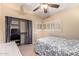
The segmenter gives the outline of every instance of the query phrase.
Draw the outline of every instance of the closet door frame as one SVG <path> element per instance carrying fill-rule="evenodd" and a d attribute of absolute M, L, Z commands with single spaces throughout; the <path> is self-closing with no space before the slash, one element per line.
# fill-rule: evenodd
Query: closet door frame
<path fill-rule="evenodd" d="M 26 35 L 25 38 L 27 38 L 28 40 L 27 40 L 28 42 L 26 42 L 26 40 L 25 40 L 25 44 L 32 44 L 32 21 L 31 20 L 27 20 L 27 19 L 21 19 L 21 18 L 12 17 L 12 16 L 5 16 L 5 30 L 6 32 L 5 32 L 6 39 L 5 42 L 10 42 L 11 29 L 10 30 L 11 22 L 12 22 L 12 19 L 18 19 L 19 22 L 19 25 L 20 25 L 20 21 L 25 21 L 26 22 L 25 24 L 27 25 L 27 27 L 25 27 L 28 30 L 27 35 L 28 35 L 28 37 Z M 31 34 L 31 39 L 29 38 L 29 29 L 30 29 L 30 25 L 31 25 L 31 30 L 30 30 L 31 32 L 30 34 Z M 19 30 L 20 30 L 20 37 L 21 37 L 21 29 L 20 29 L 20 26 L 19 26 Z M 29 42 L 29 39 L 31 40 L 31 42 Z M 29 22 L 31 22 L 31 24 Z M 21 40 L 21 38 L 20 39 Z M 26 23 L 27 23 L 27 24 Z M 29 24 L 30 24 L 30 25 Z M 28 29 L 27 28 L 28 28 Z"/>

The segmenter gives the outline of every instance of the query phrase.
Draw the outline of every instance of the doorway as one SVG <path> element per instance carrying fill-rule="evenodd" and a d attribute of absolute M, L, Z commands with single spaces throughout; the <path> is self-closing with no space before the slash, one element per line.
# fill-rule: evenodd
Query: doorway
<path fill-rule="evenodd" d="M 13 17 L 9 16 L 5 16 L 5 20 L 6 30 L 6 42 L 14 41 L 18 44 L 32 44 L 32 21 L 24 19 Z"/>

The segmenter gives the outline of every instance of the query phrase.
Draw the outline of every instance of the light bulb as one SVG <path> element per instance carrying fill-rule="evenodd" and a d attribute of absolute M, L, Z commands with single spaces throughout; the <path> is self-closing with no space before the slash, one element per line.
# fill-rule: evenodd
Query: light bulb
<path fill-rule="evenodd" d="M 48 5 L 46 4 L 42 4 L 41 7 L 43 9 L 47 9 Z"/>

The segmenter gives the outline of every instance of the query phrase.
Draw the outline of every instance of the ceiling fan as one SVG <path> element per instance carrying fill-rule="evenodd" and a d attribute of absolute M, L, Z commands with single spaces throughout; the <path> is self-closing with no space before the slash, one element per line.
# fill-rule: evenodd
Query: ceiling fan
<path fill-rule="evenodd" d="M 47 13 L 47 8 L 50 7 L 55 8 L 59 8 L 60 5 L 56 4 L 51 4 L 45 3 L 41 3 L 40 5 L 33 10 L 34 11 L 38 10 L 40 8 L 44 9 L 44 13 Z"/>

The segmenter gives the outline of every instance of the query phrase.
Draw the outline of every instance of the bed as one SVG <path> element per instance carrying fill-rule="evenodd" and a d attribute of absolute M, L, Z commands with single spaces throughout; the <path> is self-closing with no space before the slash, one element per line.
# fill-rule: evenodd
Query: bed
<path fill-rule="evenodd" d="M 7 43 L 0 43 L 0 56 L 21 56 L 21 54 L 15 42 L 11 42 Z"/>
<path fill-rule="evenodd" d="M 36 43 L 34 45 L 34 51 L 41 56 L 79 56 L 79 40 L 75 39 L 67 39 L 59 37 L 45 37 L 43 38 L 37 39 Z"/>

